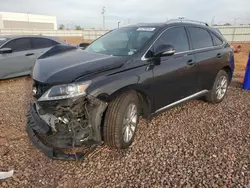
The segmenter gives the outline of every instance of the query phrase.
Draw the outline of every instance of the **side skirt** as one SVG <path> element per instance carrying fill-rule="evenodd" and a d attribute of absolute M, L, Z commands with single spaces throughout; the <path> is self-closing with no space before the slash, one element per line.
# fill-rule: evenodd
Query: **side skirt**
<path fill-rule="evenodd" d="M 207 90 L 203 90 L 199 92 L 189 96 L 180 100 L 170 104 L 157 110 L 157 111 L 152 114 L 152 116 L 154 116 L 161 112 L 162 112 L 168 109 L 178 105 L 185 102 L 190 100 L 193 99 L 204 96 L 206 94 L 210 91 Z"/>

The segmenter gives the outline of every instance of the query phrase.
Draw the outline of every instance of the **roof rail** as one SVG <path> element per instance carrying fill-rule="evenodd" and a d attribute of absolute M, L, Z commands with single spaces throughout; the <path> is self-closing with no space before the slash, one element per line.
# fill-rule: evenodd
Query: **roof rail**
<path fill-rule="evenodd" d="M 210 26 L 206 23 L 201 21 L 192 20 L 184 19 L 172 19 L 170 20 L 169 20 L 165 23 L 179 22 L 193 23 L 197 23 L 202 24 L 208 26 Z"/>

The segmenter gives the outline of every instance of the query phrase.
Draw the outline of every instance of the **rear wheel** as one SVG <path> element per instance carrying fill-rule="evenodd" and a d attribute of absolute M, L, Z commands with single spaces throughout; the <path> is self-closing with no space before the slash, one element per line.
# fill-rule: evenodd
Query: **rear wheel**
<path fill-rule="evenodd" d="M 137 127 L 139 117 L 140 107 L 138 98 L 136 92 L 130 92 L 121 95 L 111 102 L 108 108 L 105 116 L 104 125 L 104 141 L 110 148 L 124 149 L 128 148 L 132 143 L 134 139 L 135 134 Z"/>
<path fill-rule="evenodd" d="M 221 70 L 217 75 L 212 89 L 208 94 L 206 97 L 206 100 L 209 102 L 214 103 L 218 103 L 222 102 L 225 97 L 225 96 L 227 92 L 229 82 L 229 78 L 227 72 L 223 70 Z"/>

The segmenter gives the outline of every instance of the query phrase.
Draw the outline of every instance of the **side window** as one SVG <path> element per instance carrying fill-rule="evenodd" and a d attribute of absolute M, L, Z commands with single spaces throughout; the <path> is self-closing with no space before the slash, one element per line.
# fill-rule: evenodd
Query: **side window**
<path fill-rule="evenodd" d="M 43 38 L 33 38 L 31 39 L 32 41 L 32 45 L 34 49 L 38 49 L 51 47 L 57 44 L 58 44 L 58 43 L 52 40 Z"/>
<path fill-rule="evenodd" d="M 171 28 L 165 31 L 157 40 L 154 45 L 154 49 L 155 49 L 161 45 L 171 45 L 175 48 L 176 52 L 181 52 L 190 50 L 189 49 L 189 44 L 186 32 L 184 27 L 177 27 L 175 28 Z"/>
<path fill-rule="evenodd" d="M 216 46 L 222 45 L 223 43 L 224 42 L 215 35 L 216 34 L 211 33 L 212 37 L 213 37 L 214 43 Z"/>
<path fill-rule="evenodd" d="M 194 49 L 198 49 L 202 48 L 211 47 L 213 46 L 213 42 L 211 36 L 208 32 L 207 30 L 201 28 L 195 27 L 189 27 L 188 29 L 190 33 L 191 39 Z"/>
<path fill-rule="evenodd" d="M 31 49 L 31 42 L 29 38 L 19 38 L 21 39 L 16 39 L 12 40 L 3 46 L 2 48 L 11 48 L 13 52 L 15 52 L 29 50 Z"/>

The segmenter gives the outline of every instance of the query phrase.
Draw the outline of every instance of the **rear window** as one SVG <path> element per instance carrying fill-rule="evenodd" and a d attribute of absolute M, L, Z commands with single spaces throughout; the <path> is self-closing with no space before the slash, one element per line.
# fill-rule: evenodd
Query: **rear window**
<path fill-rule="evenodd" d="M 212 33 L 211 35 L 212 35 L 214 42 L 215 45 L 218 46 L 223 44 L 223 41 L 216 36 L 216 35 Z"/>
<path fill-rule="evenodd" d="M 211 36 L 207 30 L 201 28 L 195 27 L 189 27 L 188 29 L 191 36 L 191 39 L 193 46 L 194 49 L 199 49 L 203 48 L 212 47 L 213 45 L 212 37 Z"/>
<path fill-rule="evenodd" d="M 44 38 L 31 38 L 33 49 L 35 49 L 46 48 L 51 47 L 58 44 L 58 43 L 52 40 Z"/>
<path fill-rule="evenodd" d="M 9 38 L 1 38 L 0 36 L 0 46 L 5 43 L 8 39 Z"/>

